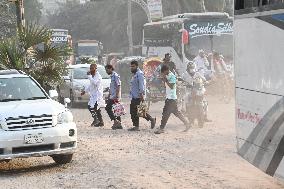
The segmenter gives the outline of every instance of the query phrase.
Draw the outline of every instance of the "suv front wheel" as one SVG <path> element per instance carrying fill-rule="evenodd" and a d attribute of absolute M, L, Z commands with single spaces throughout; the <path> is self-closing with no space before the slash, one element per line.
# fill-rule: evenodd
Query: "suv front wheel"
<path fill-rule="evenodd" d="M 58 155 L 53 155 L 51 156 L 56 163 L 59 164 L 66 164 L 71 162 L 72 160 L 73 154 L 56 154 Z"/>

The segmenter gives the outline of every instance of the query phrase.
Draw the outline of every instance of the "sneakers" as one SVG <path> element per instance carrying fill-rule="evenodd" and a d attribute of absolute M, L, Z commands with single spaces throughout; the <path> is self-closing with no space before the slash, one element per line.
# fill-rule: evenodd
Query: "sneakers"
<path fill-rule="evenodd" d="M 191 127 L 191 125 L 192 124 L 189 123 L 185 124 L 186 128 L 183 132 L 187 132 Z"/>
<path fill-rule="evenodd" d="M 133 127 L 129 129 L 127 130 L 129 131 L 140 131 L 139 127 Z"/>
<path fill-rule="evenodd" d="M 151 129 L 155 129 L 154 128 L 156 124 L 156 118 L 153 118 L 151 121 Z"/>
<path fill-rule="evenodd" d="M 94 120 L 91 125 L 91 127 L 95 126 L 96 124 L 96 122 Z"/>
<path fill-rule="evenodd" d="M 121 126 L 113 126 L 111 127 L 113 130 L 122 129 L 124 128 L 120 125 Z"/>
<path fill-rule="evenodd" d="M 157 134 L 161 134 L 165 132 L 164 129 L 160 129 L 162 128 L 159 129 L 153 133 Z"/>
<path fill-rule="evenodd" d="M 112 128 L 114 130 L 119 129 L 123 129 L 123 128 L 120 121 L 119 120 L 115 120 L 113 125 Z"/>
<path fill-rule="evenodd" d="M 103 127 L 104 125 L 104 123 L 102 122 L 100 122 L 96 124 L 95 123 L 94 127 Z"/>

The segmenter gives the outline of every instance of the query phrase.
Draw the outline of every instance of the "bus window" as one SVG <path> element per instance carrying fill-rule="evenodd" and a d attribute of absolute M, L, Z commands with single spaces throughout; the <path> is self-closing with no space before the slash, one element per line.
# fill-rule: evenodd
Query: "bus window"
<path fill-rule="evenodd" d="M 272 5 L 282 3 L 284 3 L 284 0 L 235 0 L 235 10 L 238 10 L 250 8 L 263 6 L 268 5 Z"/>

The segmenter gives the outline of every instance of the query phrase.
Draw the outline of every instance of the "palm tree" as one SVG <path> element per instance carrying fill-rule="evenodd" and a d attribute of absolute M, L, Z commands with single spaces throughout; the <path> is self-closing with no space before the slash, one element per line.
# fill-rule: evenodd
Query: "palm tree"
<path fill-rule="evenodd" d="M 12 69 L 23 70 L 34 77 L 44 88 L 51 85 L 61 81 L 61 75 L 65 73 L 67 69 L 64 60 L 65 57 L 70 55 L 72 51 L 67 45 L 65 46 L 56 47 L 51 44 L 50 41 L 51 32 L 47 28 L 33 24 L 27 24 L 22 30 L 18 32 L 17 36 L 0 41 L 0 69 Z"/>
<path fill-rule="evenodd" d="M 22 48 L 18 45 L 19 41 L 15 38 L 9 38 L 11 39 L 6 39 L 0 42 L 0 68 L 5 68 L 21 70 L 24 68 L 24 64 L 23 63 L 24 61 L 23 56 L 24 58 L 24 53 Z"/>

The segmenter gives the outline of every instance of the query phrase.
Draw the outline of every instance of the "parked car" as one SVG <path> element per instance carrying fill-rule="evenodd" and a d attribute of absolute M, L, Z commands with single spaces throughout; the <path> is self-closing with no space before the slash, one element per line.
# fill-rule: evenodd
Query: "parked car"
<path fill-rule="evenodd" d="M 64 82 L 56 88 L 59 94 L 59 102 L 63 102 L 65 97 L 66 98 L 70 98 L 71 100 L 70 106 L 71 105 L 72 106 L 75 104 L 83 103 L 87 103 L 89 100 L 89 96 L 88 94 L 81 96 L 81 92 L 86 88 L 87 88 L 90 83 L 87 76 L 87 72 L 89 71 L 90 65 L 91 64 L 79 64 L 75 65 L 70 65 L 69 68 L 69 72 L 68 76 L 63 76 Z M 109 75 L 106 72 L 104 66 L 100 65 L 97 65 L 97 69 L 98 71 L 102 77 L 102 83 L 104 90 L 104 97 L 108 97 L 108 91 L 110 84 L 111 80 Z"/>
<path fill-rule="evenodd" d="M 65 99 L 66 106 L 63 105 L 54 100 L 58 95 L 56 90 L 51 90 L 48 95 L 40 85 L 31 77 L 22 72 L 14 70 L 0 70 L 0 161 L 8 161 L 14 158 L 23 158 L 35 156 L 51 156 L 56 163 L 61 164 L 69 163 L 71 161 L 77 145 L 77 133 L 76 124 L 74 123 L 72 113 L 66 108 L 67 104 L 70 99 Z"/>

